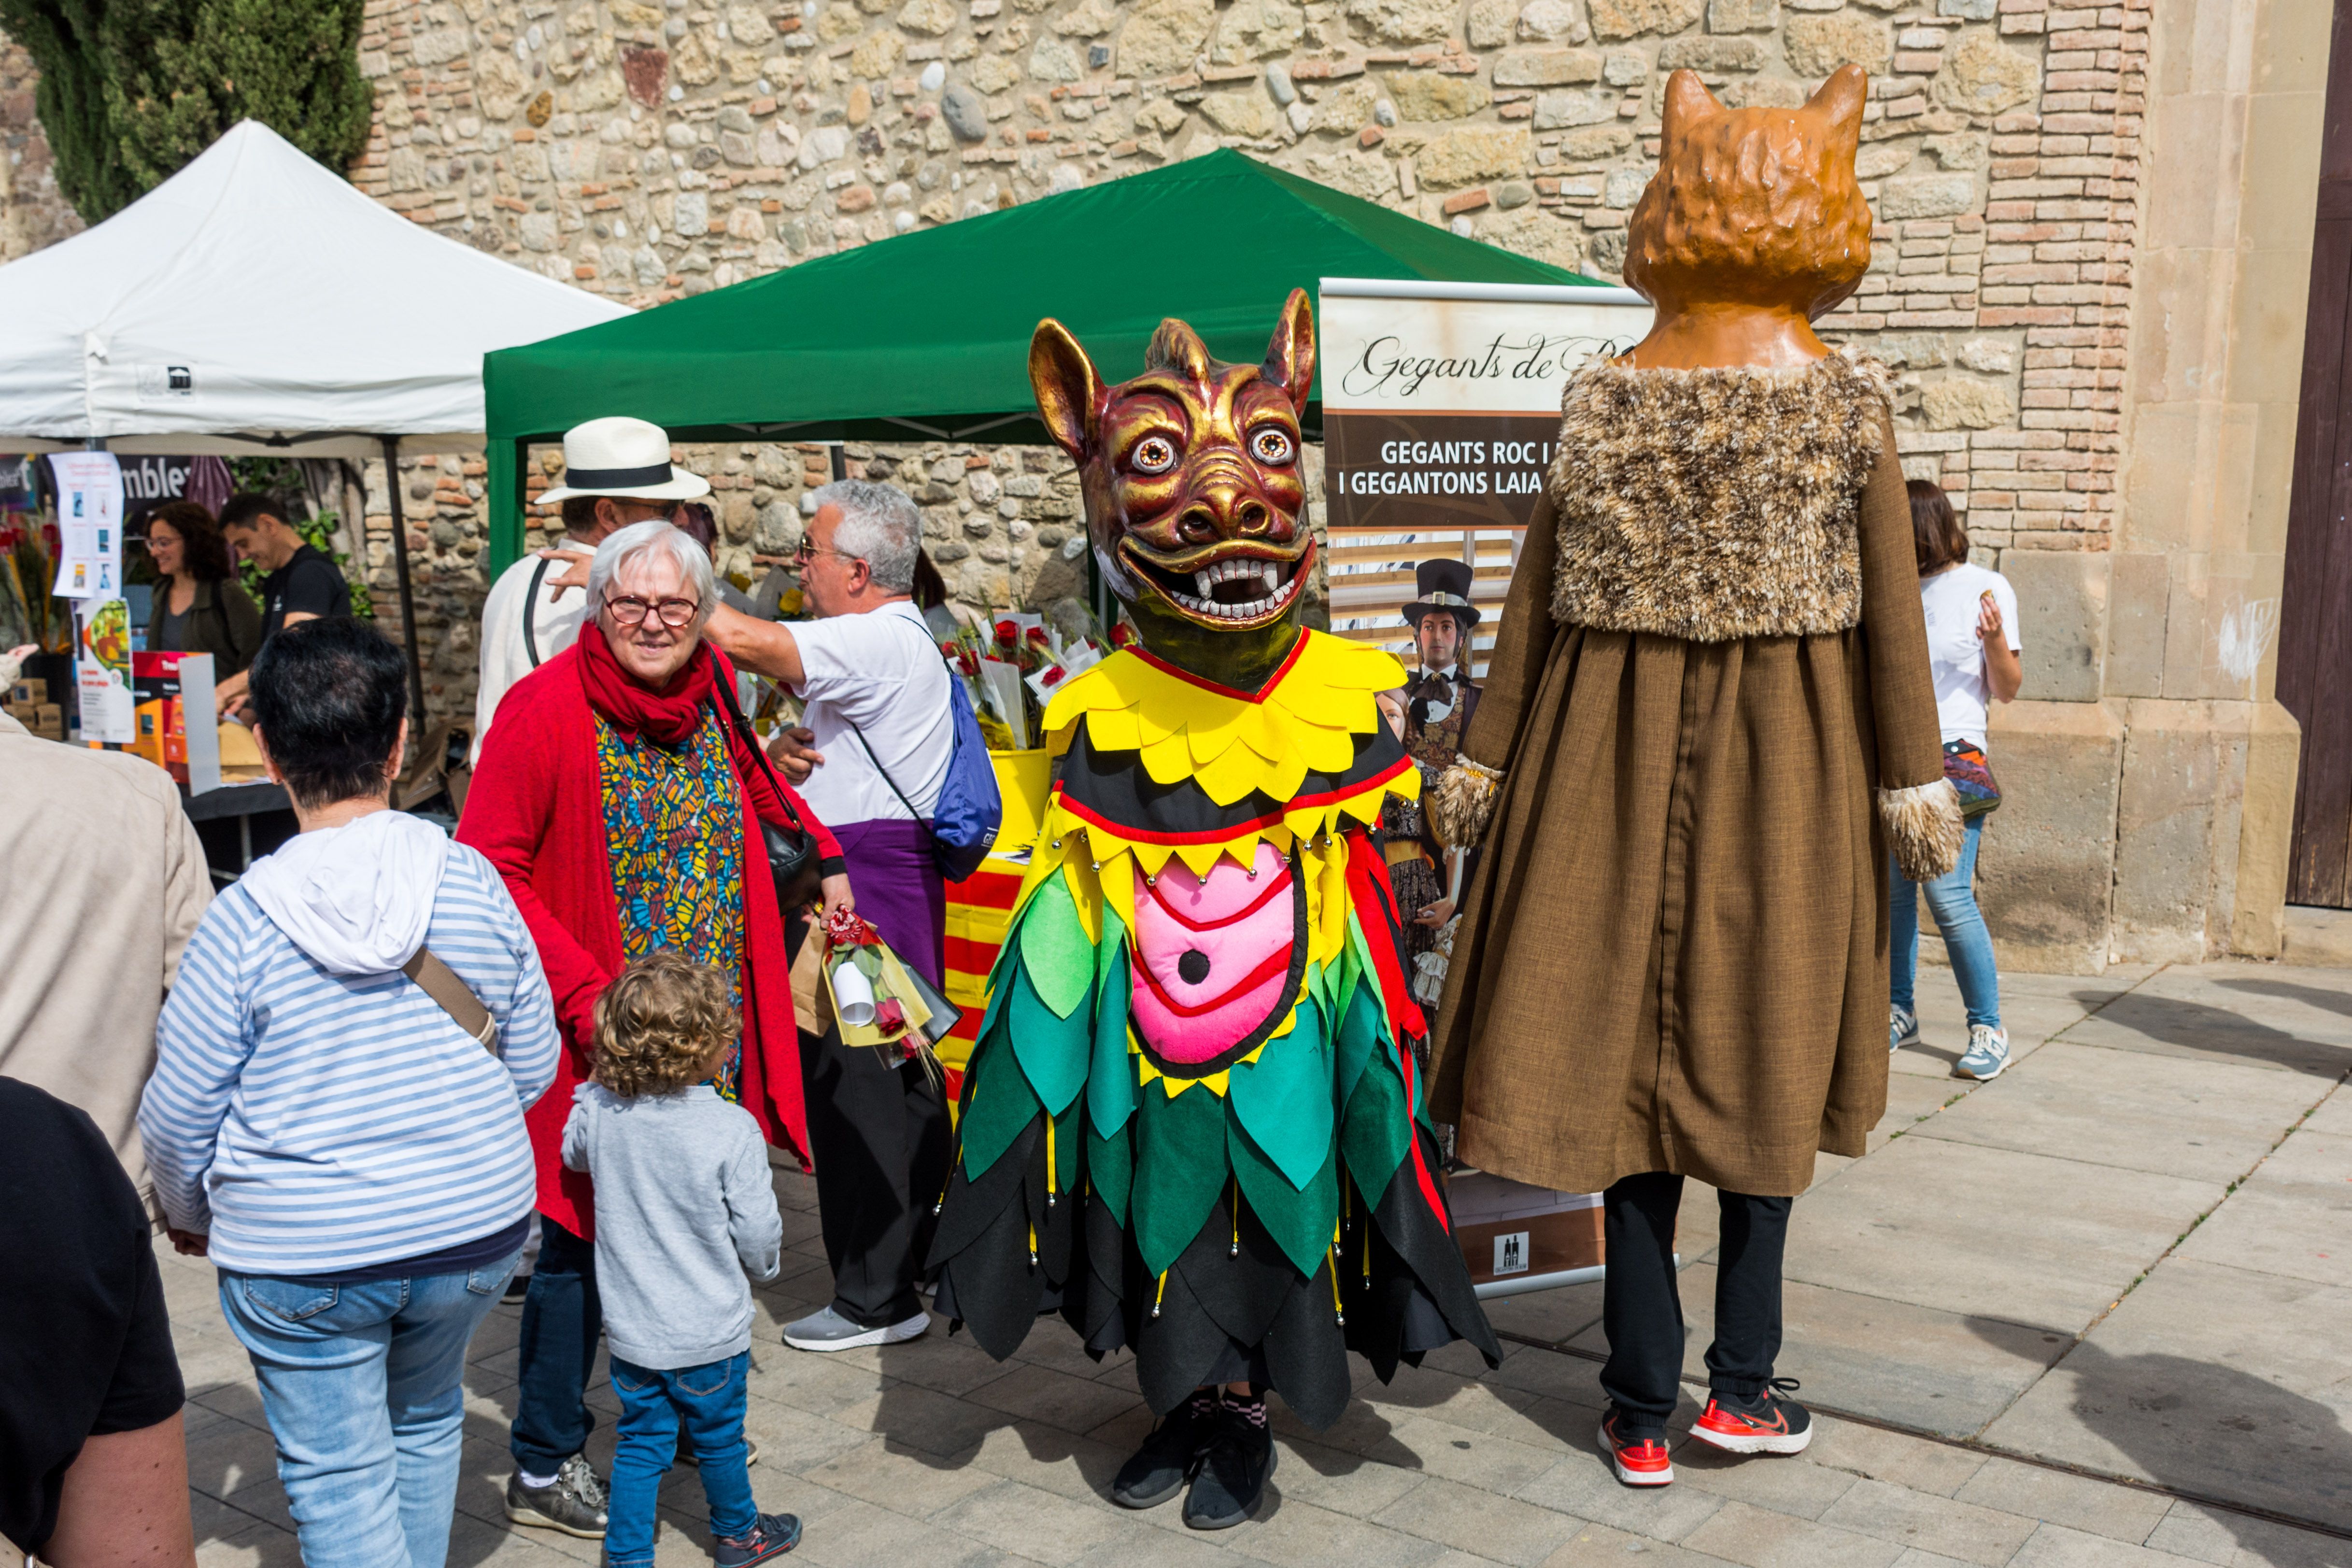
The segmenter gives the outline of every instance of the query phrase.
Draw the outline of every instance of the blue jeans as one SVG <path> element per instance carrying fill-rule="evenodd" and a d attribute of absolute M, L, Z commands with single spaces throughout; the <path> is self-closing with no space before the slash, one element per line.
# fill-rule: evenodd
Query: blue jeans
<path fill-rule="evenodd" d="M 1922 891 L 1941 936 L 1964 1002 L 1969 1024 L 2000 1027 L 1999 985 L 1994 951 L 1973 891 L 1973 873 L 1985 818 L 1981 815 L 1968 821 L 1961 852 L 1954 871 L 1921 884 L 1908 880 L 1890 862 L 1891 920 L 1891 999 L 1894 1005 L 1916 1013 L 1915 983 L 1919 941 L 1918 895 Z"/>
<path fill-rule="evenodd" d="M 583 1450 L 596 1418 L 584 1401 L 597 1356 L 602 1321 L 593 1243 L 541 1214 L 541 1246 L 521 1312 L 519 1342 L 517 1412 L 510 1428 L 510 1451 L 523 1474 L 552 1476 L 566 1458 Z"/>
<path fill-rule="evenodd" d="M 472 1270 L 336 1286 L 222 1271 L 218 1290 L 225 1318 L 254 1362 L 306 1568 L 441 1568 L 447 1555 L 460 1464 L 464 1356 L 476 1329 L 500 1296 L 520 1254 Z"/>
<path fill-rule="evenodd" d="M 730 1538 L 748 1536 L 759 1523 L 748 1476 L 745 1424 L 749 1353 L 740 1353 L 723 1362 L 667 1371 L 643 1368 L 614 1355 L 610 1362 L 611 1383 L 621 1406 L 611 1481 L 604 1546 L 606 1568 L 650 1568 L 655 1559 L 657 1490 L 673 1463 L 682 1426 L 697 1458 L 713 1535 Z"/>

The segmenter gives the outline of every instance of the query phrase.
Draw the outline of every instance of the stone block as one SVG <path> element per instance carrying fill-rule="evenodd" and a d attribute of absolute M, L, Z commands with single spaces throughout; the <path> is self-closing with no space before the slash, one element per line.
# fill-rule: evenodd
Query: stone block
<path fill-rule="evenodd" d="M 2102 664 L 2106 638 L 2108 580 L 2113 557 L 2105 553 L 2011 549 L 2001 554 L 2000 568 L 2018 594 L 2018 633 L 2023 646 L 2021 695 L 2040 702 L 2093 702 L 2102 695 Z"/>
<path fill-rule="evenodd" d="M 1881 186 L 1877 206 L 1879 217 L 1886 221 L 1958 215 L 1970 212 L 1977 204 L 1977 183 L 1973 174 L 1966 172 L 1939 172 L 1887 179 Z"/>
<path fill-rule="evenodd" d="M 1424 70 L 1390 73 L 1385 78 L 1385 85 L 1402 121 L 1432 121 L 1468 118 L 1492 102 L 1492 92 L 1475 78 Z"/>
<path fill-rule="evenodd" d="M 1452 30 L 1458 8 L 1451 0 L 1348 0 L 1346 15 L 1362 32 L 1381 42 L 1393 44 L 1434 42 L 1445 38 Z"/>
<path fill-rule="evenodd" d="M 2032 57 L 2003 45 L 1990 33 L 1969 32 L 1948 53 L 1930 87 L 1931 96 L 1942 106 L 1957 112 L 1988 118 L 2032 100 L 2040 86 L 2040 68 Z"/>
<path fill-rule="evenodd" d="M 1976 381 L 1963 377 L 1948 377 L 1929 384 L 1922 392 L 1921 412 L 1932 430 L 1991 429 L 2009 423 L 2015 414 L 2007 388 L 1996 382 Z"/>
<path fill-rule="evenodd" d="M 1443 133 L 1427 143 L 1416 159 L 1417 177 L 1422 183 L 1444 190 L 1524 173 L 1528 161 L 1531 137 L 1526 130 L 1483 126 L 1465 126 Z"/>
<path fill-rule="evenodd" d="M 1601 88 L 1539 94 L 1535 101 L 1533 125 L 1538 131 L 1604 124 L 1616 119 L 1619 95 L 1612 89 Z"/>
<path fill-rule="evenodd" d="M 1661 49 L 1658 59 L 1659 69 L 1688 68 L 1708 73 L 1731 72 L 1752 72 L 1764 67 L 1767 57 L 1763 43 L 1754 38 L 1696 36 L 1671 39 Z"/>
<path fill-rule="evenodd" d="M 2291 857 L 2294 800 L 2299 766 L 2300 727 L 2292 715 L 2273 700 L 2250 704 L 2241 823 L 2232 895 L 2229 946 L 2233 953 L 2257 957 L 2279 957 L 2285 945 L 2286 886 Z"/>
<path fill-rule="evenodd" d="M 1602 39 L 1623 39 L 1648 34 L 1674 35 L 1698 24 L 1704 13 L 1706 0 L 1593 0 L 1590 7 L 1591 30 Z"/>
<path fill-rule="evenodd" d="M 1515 0 L 1474 0 L 1467 12 L 1466 26 L 1467 39 L 1472 47 L 1481 49 L 1500 47 L 1510 41 L 1517 7 Z"/>
<path fill-rule="evenodd" d="M 1239 90 L 1209 95 L 1199 106 L 1203 116 L 1223 134 L 1259 140 L 1275 134 L 1278 112 L 1263 91 L 1255 86 Z"/>
<path fill-rule="evenodd" d="M 1598 82 L 1602 64 L 1601 54 L 1590 49 L 1523 47 L 1506 50 L 1496 59 L 1492 77 L 1496 87 L 1549 86 Z"/>
<path fill-rule="evenodd" d="M 2249 705 L 2144 698 L 2130 702 L 2124 770 L 2117 811 L 2113 950 L 2117 957 L 2153 962 L 2197 962 L 2206 957 L 2217 922 L 2226 931 L 2226 913 L 2216 921 L 2216 886 L 2226 885 L 2226 868 L 2215 862 L 2224 843 L 2234 860 L 2243 770 L 2242 723 L 2222 711 Z"/>
<path fill-rule="evenodd" d="M 2096 975 L 2107 963 L 2116 859 L 2116 813 L 2123 760 L 2125 728 L 2121 704 L 2026 701 L 1994 707 L 1986 743 L 2003 791 L 2003 801 L 1980 843 L 1978 877 L 1979 897 L 2002 967 L 2049 973 Z"/>
<path fill-rule="evenodd" d="M 1781 24 L 1779 0 L 1709 0 L 1706 15 L 1706 28 L 1709 33 L 1719 34 L 1775 30 Z"/>
<path fill-rule="evenodd" d="M 1579 18 L 1571 0 L 1528 0 L 1517 17 L 1517 35 L 1523 39 L 1542 42 L 1565 41 L 1580 44 L 1589 38 L 1590 31 Z"/>
<path fill-rule="evenodd" d="M 2155 696 L 2161 693 L 2170 592 L 2169 564 L 2165 555 L 2149 552 L 2116 552 L 2112 558 L 2112 583 L 2105 684 L 2107 695 L 2125 697 Z"/>
<path fill-rule="evenodd" d="M 1560 139 L 1559 151 L 1563 160 L 1572 162 L 1592 162 L 1613 157 L 1628 152 L 1633 145 L 1633 134 L 1630 127 L 1622 124 L 1596 127 L 1569 132 Z M 1622 231 L 1613 235 L 1603 235 L 1594 243 L 1603 246 L 1613 240 L 1616 259 L 1622 263 L 1624 241 Z M 1613 274 L 1617 268 L 1612 263 L 1608 269 Z"/>
<path fill-rule="evenodd" d="M 1892 40 L 1885 24 L 1871 18 L 1838 13 L 1825 16 L 1807 16 L 1790 18 L 1783 34 L 1784 48 L 1790 68 L 1807 79 L 1825 78 L 1845 63 L 1858 64 L 1874 76 L 1885 71 L 1892 58 Z"/>
<path fill-rule="evenodd" d="M 1206 44 L 1217 19 L 1213 0 L 1149 0 L 1130 16 L 1117 38 L 1118 69 L 1122 75 L 1147 79 L 1187 71 Z"/>

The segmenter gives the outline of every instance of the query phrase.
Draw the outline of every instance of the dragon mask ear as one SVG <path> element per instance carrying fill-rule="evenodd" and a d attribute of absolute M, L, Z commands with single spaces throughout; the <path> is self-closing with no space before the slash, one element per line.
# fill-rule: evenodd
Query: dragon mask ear
<path fill-rule="evenodd" d="M 1296 287 L 1288 296 L 1268 347 L 1263 368 L 1264 378 L 1286 390 L 1296 411 L 1303 413 L 1312 382 L 1316 361 L 1315 326 L 1311 308 L 1306 290 Z"/>
<path fill-rule="evenodd" d="M 1103 387 L 1089 357 L 1068 329 L 1054 319 L 1045 319 L 1034 330 L 1029 354 L 1030 379 L 1041 418 L 1053 440 L 1076 461 L 1085 462 L 1097 434 Z"/>

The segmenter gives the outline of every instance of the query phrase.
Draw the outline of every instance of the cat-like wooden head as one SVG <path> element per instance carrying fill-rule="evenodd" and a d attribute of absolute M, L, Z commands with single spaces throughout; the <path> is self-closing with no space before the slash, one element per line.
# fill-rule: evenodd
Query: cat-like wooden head
<path fill-rule="evenodd" d="M 1664 92 L 1660 166 L 1631 216 L 1623 278 L 1667 315 L 1712 307 L 1745 307 L 1801 312 L 1806 320 L 1820 317 L 1854 291 L 1869 266 L 1872 217 L 1854 169 L 1868 78 L 1860 67 L 1848 64 L 1834 73 L 1801 109 L 1726 109 L 1690 69 L 1671 74 Z"/>

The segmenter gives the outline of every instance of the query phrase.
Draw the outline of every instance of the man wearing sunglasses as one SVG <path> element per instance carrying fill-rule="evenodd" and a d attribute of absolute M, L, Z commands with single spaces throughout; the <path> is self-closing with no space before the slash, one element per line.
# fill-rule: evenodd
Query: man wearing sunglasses
<path fill-rule="evenodd" d="M 611 534 L 635 522 L 663 519 L 686 527 L 689 504 L 709 493 L 708 481 L 670 463 L 670 440 L 661 426 L 629 416 L 612 416 L 585 422 L 566 433 L 563 443 L 566 469 L 563 483 L 538 497 L 539 505 L 561 507 L 563 531 L 555 547 L 584 556 Z M 478 764 L 485 738 L 505 694 L 524 675 L 572 644 L 583 622 L 586 596 L 559 585 L 564 574 L 560 562 L 528 554 L 500 573 L 484 603 L 472 762 Z"/>

